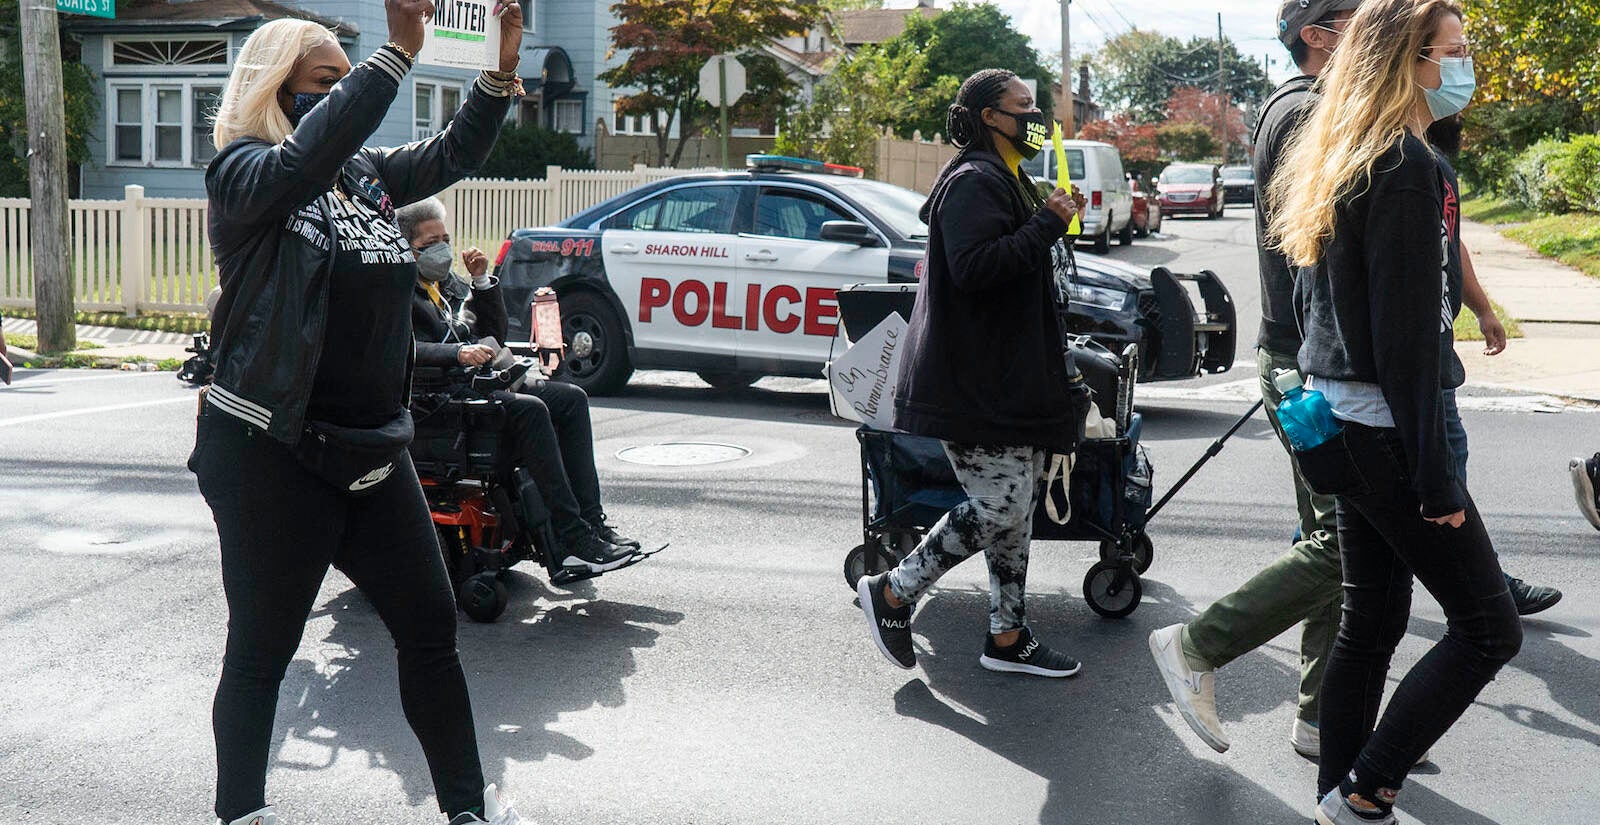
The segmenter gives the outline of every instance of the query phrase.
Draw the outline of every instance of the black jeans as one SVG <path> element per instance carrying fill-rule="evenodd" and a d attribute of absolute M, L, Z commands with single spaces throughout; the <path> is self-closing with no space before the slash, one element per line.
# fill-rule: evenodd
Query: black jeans
<path fill-rule="evenodd" d="M 518 393 L 499 392 L 493 396 L 507 408 L 510 432 L 515 444 L 514 465 L 528 470 L 551 513 L 554 528 L 564 541 L 573 541 L 601 522 L 603 517 L 587 394 L 580 387 L 563 382 L 539 380 L 530 388 Z"/>
<path fill-rule="evenodd" d="M 222 579 L 229 610 L 227 644 L 212 713 L 218 769 L 216 813 L 225 823 L 264 806 L 264 789 L 278 688 L 300 641 L 305 622 L 330 564 L 346 574 L 375 608 L 397 645 L 401 707 L 426 756 L 441 810 L 451 816 L 481 804 L 484 785 L 467 688 L 456 648 L 456 604 L 424 497 L 409 456 L 403 454 L 391 476 L 369 495 L 353 498 L 304 470 L 284 445 L 209 405 L 199 418 L 196 445 L 188 463 L 214 516 L 220 538 Z"/>
<path fill-rule="evenodd" d="M 1522 628 L 1495 553 L 1475 505 L 1468 500 L 1465 523 L 1459 529 L 1427 522 L 1421 515 L 1419 498 L 1411 491 L 1404 451 L 1396 431 L 1344 422 L 1350 452 L 1368 487 L 1363 494 L 1337 496 L 1339 537 L 1342 550 L 1344 599 L 1341 624 L 1323 681 L 1320 717 L 1321 749 L 1318 797 L 1338 786 L 1352 768 L 1373 786 L 1398 790 L 1410 766 L 1450 728 L 1502 666 L 1520 650 Z M 1408 628 L 1413 574 L 1441 605 L 1446 617 L 1446 633 L 1400 681 L 1381 720 L 1378 711 L 1392 654 Z"/>

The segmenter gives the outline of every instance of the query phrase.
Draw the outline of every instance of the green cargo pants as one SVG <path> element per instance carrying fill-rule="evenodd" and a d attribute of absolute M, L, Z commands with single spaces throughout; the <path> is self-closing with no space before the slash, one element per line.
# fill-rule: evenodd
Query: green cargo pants
<path fill-rule="evenodd" d="M 1184 628 L 1184 647 L 1218 668 L 1255 649 L 1303 621 L 1298 717 L 1314 724 L 1317 720 L 1322 675 L 1338 629 L 1342 602 L 1342 569 L 1338 544 L 1334 497 L 1313 493 L 1295 471 L 1295 486 L 1301 538 L 1291 549 L 1238 588 L 1211 605 Z M 1274 411 L 1282 396 L 1272 382 L 1272 370 L 1297 368 L 1294 355 L 1258 349 L 1258 372 L 1268 417 L 1286 451 L 1290 448 Z"/>

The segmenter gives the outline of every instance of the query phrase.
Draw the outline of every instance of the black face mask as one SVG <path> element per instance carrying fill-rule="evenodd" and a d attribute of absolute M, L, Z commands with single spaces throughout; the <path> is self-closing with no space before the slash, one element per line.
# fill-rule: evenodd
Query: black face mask
<path fill-rule="evenodd" d="M 1442 153 L 1452 159 L 1460 153 L 1463 127 L 1463 120 L 1459 114 L 1438 120 L 1431 124 L 1426 133 L 1428 141 Z"/>
<path fill-rule="evenodd" d="M 316 105 L 328 97 L 330 93 L 293 93 L 293 102 L 288 118 L 292 126 L 297 127 L 304 116 L 310 112 Z"/>
<path fill-rule="evenodd" d="M 1013 118 L 1017 123 L 1019 137 L 994 129 L 997 133 L 1005 136 L 1024 159 L 1030 160 L 1037 156 L 1044 146 L 1049 134 L 1048 125 L 1042 112 L 1036 110 L 1023 113 L 1014 113 L 995 108 L 996 112 Z"/>

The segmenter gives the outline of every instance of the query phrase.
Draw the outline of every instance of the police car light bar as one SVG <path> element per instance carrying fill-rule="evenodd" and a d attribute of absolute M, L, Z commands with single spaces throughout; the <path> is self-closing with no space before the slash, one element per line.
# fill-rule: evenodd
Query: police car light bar
<path fill-rule="evenodd" d="M 781 170 L 828 174 L 859 178 L 864 177 L 864 170 L 859 167 L 823 162 L 810 159 L 768 154 L 753 153 L 746 156 L 746 168 L 761 170 Z"/>

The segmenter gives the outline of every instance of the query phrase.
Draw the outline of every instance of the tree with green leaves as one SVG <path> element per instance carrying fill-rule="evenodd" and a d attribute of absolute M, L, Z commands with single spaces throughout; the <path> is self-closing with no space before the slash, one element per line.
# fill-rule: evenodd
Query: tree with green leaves
<path fill-rule="evenodd" d="M 870 174 L 875 172 L 877 140 L 885 130 L 897 129 L 932 105 L 948 105 L 960 83 L 954 78 L 929 78 L 926 53 L 891 56 L 881 47 L 863 46 L 852 56 L 837 61 L 815 92 L 814 99 L 787 116 L 780 127 L 776 150 L 780 153 L 863 167 Z"/>
<path fill-rule="evenodd" d="M 0 186 L 0 197 L 28 197 L 30 188 L 27 155 L 27 125 L 18 0 L 0 0 L 0 148 Z M 61 41 L 67 150 L 68 160 L 75 165 L 86 163 L 91 157 L 87 137 L 98 107 L 93 74 L 76 57 L 80 50 L 76 41 L 63 34 Z"/>
<path fill-rule="evenodd" d="M 1220 145 L 1213 130 L 1201 124 L 1192 122 L 1176 122 L 1159 126 L 1155 132 L 1155 139 L 1162 152 L 1167 156 L 1179 161 L 1198 161 L 1215 157 L 1219 154 Z"/>
<path fill-rule="evenodd" d="M 1479 88 L 1473 104 L 1465 112 L 1464 150 L 1458 167 L 1470 186 L 1502 193 L 1510 178 L 1508 171 L 1523 152 L 1544 138 L 1563 139 L 1600 130 L 1600 44 L 1600 0 L 1564 0 L 1558 4 L 1541 0 L 1466 0 L 1467 32 L 1472 41 Z"/>
<path fill-rule="evenodd" d="M 1184 87 L 1196 87 L 1214 92 L 1218 84 L 1218 55 L 1216 38 L 1195 37 L 1186 42 L 1153 31 L 1136 29 L 1109 39 L 1090 59 L 1093 66 L 1092 81 L 1097 99 L 1107 108 L 1126 112 L 1139 122 L 1156 122 L 1165 118 L 1167 105 L 1177 90 Z M 1225 39 L 1223 45 L 1223 65 L 1226 70 L 1227 94 L 1233 105 L 1244 107 L 1260 105 L 1271 92 L 1273 86 L 1259 62 L 1241 54 L 1232 42 Z"/>
<path fill-rule="evenodd" d="M 699 99 L 699 71 L 711 56 L 735 53 L 747 69 L 748 91 L 729 112 L 734 122 L 769 118 L 792 103 L 797 90 L 771 59 L 757 50 L 769 40 L 800 33 L 817 20 L 822 10 L 817 0 L 764 0 L 758 4 L 736 0 L 621 0 L 610 7 L 620 22 L 611 29 L 612 47 L 606 58 L 626 51 L 622 62 L 598 76 L 611 87 L 638 90 L 616 101 L 618 112 L 628 115 L 664 114 L 654 122 L 659 156 L 666 158 L 670 132 L 676 124 L 680 139 L 670 158 L 673 166 L 679 162 L 687 139 L 707 131 L 716 110 Z"/>
<path fill-rule="evenodd" d="M 1051 82 L 1059 77 L 1057 70 L 1045 64 L 1027 36 L 1014 28 L 1009 17 L 991 2 L 972 4 L 961 2 L 929 19 L 915 14 L 907 16 L 907 29 L 901 34 L 880 45 L 889 59 L 909 62 L 920 55 L 926 58 L 925 71 L 927 76 L 937 81 L 954 80 L 957 85 L 968 76 L 981 69 L 1000 68 L 1013 71 L 1020 77 L 1037 81 L 1037 105 L 1049 119 L 1055 114 Z M 947 107 L 953 96 L 921 100 L 907 118 L 896 125 L 895 130 L 904 138 L 919 130 L 925 138 L 944 131 Z"/>

